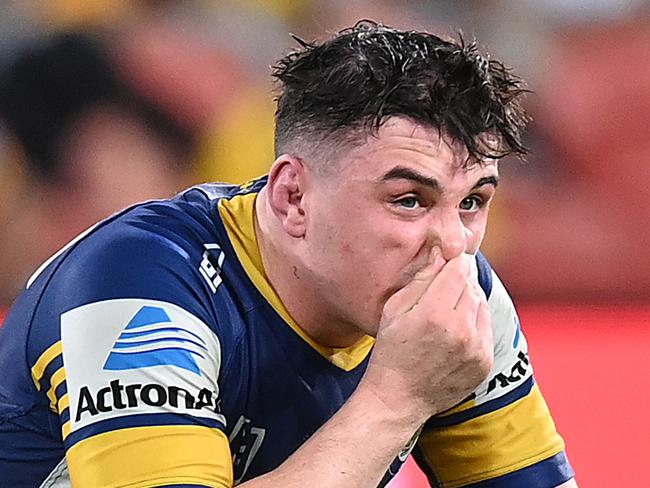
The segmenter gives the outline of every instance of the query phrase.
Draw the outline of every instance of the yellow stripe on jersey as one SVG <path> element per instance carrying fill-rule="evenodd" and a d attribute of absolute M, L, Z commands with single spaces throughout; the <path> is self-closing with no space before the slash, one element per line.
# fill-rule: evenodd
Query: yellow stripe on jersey
<path fill-rule="evenodd" d="M 37 390 L 40 391 L 41 387 L 40 383 L 46 368 L 53 359 L 62 354 L 62 346 L 61 341 L 58 341 L 43 352 L 34 365 L 31 370 L 31 375 Z"/>
<path fill-rule="evenodd" d="M 471 399 L 456 406 L 450 409 L 440 413 L 435 416 L 438 418 L 442 418 L 450 416 L 470 409 L 476 406 L 476 399 Z"/>
<path fill-rule="evenodd" d="M 60 415 L 65 409 L 69 407 L 69 396 L 66 392 L 58 402 L 57 406 L 57 410 Z"/>
<path fill-rule="evenodd" d="M 346 371 L 350 371 L 359 365 L 367 356 L 374 343 L 374 338 L 366 336 L 352 346 L 345 348 L 336 348 L 324 347 L 315 341 L 294 321 L 269 282 L 265 273 L 256 237 L 254 223 L 254 211 L 256 192 L 244 195 L 238 195 L 230 199 L 223 199 L 219 201 L 218 208 L 221 217 L 237 256 L 248 276 L 272 307 L 295 332 L 316 351 L 336 366 Z"/>
<path fill-rule="evenodd" d="M 427 462 L 445 488 L 454 488 L 498 477 L 519 470 L 553 456 L 564 449 L 564 444 L 557 432 L 545 402 L 536 384 L 528 395 L 500 409 L 453 426 L 425 429 L 419 440 L 419 446 Z"/>
<path fill-rule="evenodd" d="M 69 408 L 69 396 L 66 392 L 59 400 L 57 404 L 57 410 L 60 416 L 66 408 Z M 61 428 L 62 434 L 62 439 L 65 440 L 69 434 L 71 430 L 71 424 L 70 419 L 63 424 Z"/>
<path fill-rule="evenodd" d="M 259 180 L 260 176 L 255 177 L 245 182 L 238 186 L 243 190 L 245 190 L 249 188 Z"/>
<path fill-rule="evenodd" d="M 231 488 L 233 483 L 232 462 L 228 441 L 224 433 L 219 430 L 201 426 L 190 425 L 186 426 L 153 426 L 129 428 L 103 433 L 83 440 L 74 445 L 66 454 L 72 485 L 97 488 L 122 486 L 132 488 L 138 488 L 176 484 L 195 484 L 221 488 Z"/>
<path fill-rule="evenodd" d="M 70 433 L 71 429 L 71 424 L 70 419 L 63 424 L 61 429 L 62 431 L 62 438 L 65 442 L 65 440 Z"/>
<path fill-rule="evenodd" d="M 57 413 L 57 405 L 56 390 L 61 383 L 65 380 L 65 371 L 64 367 L 61 367 L 53 374 L 50 381 L 51 385 L 47 393 L 47 396 L 50 401 L 50 410 Z"/>

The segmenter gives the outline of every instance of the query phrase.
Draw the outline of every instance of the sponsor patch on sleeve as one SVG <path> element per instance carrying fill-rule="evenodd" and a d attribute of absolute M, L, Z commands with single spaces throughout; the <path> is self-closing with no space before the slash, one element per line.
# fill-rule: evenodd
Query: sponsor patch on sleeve
<path fill-rule="evenodd" d="M 154 300 L 132 299 L 118 299 L 93 303 L 68 311 L 61 316 L 61 337 L 70 408 L 70 432 L 74 433 L 98 423 L 128 427 L 146 424 L 145 418 L 177 418 L 191 424 L 194 418 L 200 425 L 225 426 L 225 419 L 219 411 L 218 400 L 219 391 L 217 381 L 220 365 L 220 346 L 217 336 L 198 318 L 174 304 Z"/>

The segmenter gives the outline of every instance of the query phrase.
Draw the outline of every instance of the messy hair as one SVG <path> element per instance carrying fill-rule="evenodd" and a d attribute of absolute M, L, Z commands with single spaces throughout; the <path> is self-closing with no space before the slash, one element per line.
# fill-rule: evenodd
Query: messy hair
<path fill-rule="evenodd" d="M 479 54 L 476 43 L 454 42 L 423 32 L 398 30 L 368 21 L 361 21 L 353 27 L 345 29 L 323 43 L 310 43 L 294 36 L 300 47 L 279 60 L 273 68 L 273 75 L 278 85 L 275 144 L 276 155 L 291 151 L 301 141 L 312 145 L 328 141 L 335 144 L 356 142 L 377 131 L 393 115 L 406 117 L 423 126 L 435 128 L 464 145 L 468 152 L 467 164 L 489 158 L 498 159 L 510 154 L 522 157 L 528 152 L 521 138 L 528 118 L 522 107 L 522 95 L 527 92 L 522 80 L 501 62 Z M 487 144 L 485 135 L 494 142 Z"/>

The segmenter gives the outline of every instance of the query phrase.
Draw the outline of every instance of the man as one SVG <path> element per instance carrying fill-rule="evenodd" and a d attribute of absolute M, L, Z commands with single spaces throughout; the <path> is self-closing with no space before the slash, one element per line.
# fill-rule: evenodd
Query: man
<path fill-rule="evenodd" d="M 12 486 L 56 486 L 69 476 L 74 486 L 117 486 L 374 487 L 390 480 L 411 450 L 434 486 L 525 487 L 575 486 L 562 443 L 533 379 L 524 338 L 508 294 L 478 249 L 484 233 L 489 204 L 498 184 L 497 160 L 504 154 L 525 152 L 520 140 L 524 117 L 520 107 L 521 84 L 500 63 L 482 58 L 472 46 L 460 46 L 424 33 L 398 31 L 363 22 L 320 45 L 306 45 L 277 63 L 274 74 L 280 84 L 276 122 L 277 157 L 268 176 L 241 187 L 202 184 L 170 200 L 137 205 L 95 226 L 38 269 L 8 315 L 0 343 L 2 379 L 0 476 Z"/>

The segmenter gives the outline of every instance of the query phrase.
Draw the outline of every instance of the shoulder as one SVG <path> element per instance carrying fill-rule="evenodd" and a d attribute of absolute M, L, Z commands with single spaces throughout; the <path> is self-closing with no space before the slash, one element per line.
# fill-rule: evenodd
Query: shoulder
<path fill-rule="evenodd" d="M 219 241 L 221 237 L 215 224 L 216 203 L 203 192 L 201 188 L 193 187 L 171 199 L 152 201 L 132 207 L 100 223 L 67 246 L 35 277 L 30 280 L 28 287 L 45 287 L 45 293 L 64 294 L 71 304 L 115 298 L 150 294 L 159 298 L 178 296 L 180 286 L 201 288 L 200 276 L 198 267 L 205 249 L 204 244 Z"/>
<path fill-rule="evenodd" d="M 81 322 L 92 328 L 110 330 L 113 318 L 122 327 L 136 319 L 157 317 L 158 323 L 177 323 L 198 324 L 201 333 L 191 327 L 194 334 L 217 334 L 222 345 L 226 347 L 238 339 L 242 328 L 236 305 L 240 300 L 241 288 L 234 285 L 239 278 L 231 260 L 223 264 L 223 249 L 229 249 L 228 238 L 217 209 L 220 200 L 239 194 L 243 189 L 231 185 L 209 184 L 191 188 L 170 199 L 146 202 L 132 207 L 101 222 L 74 240 L 41 267 L 28 284 L 28 289 L 22 294 L 19 321 L 29 324 L 30 357 L 37 359 L 49 345 L 57 342 L 66 324 Z M 231 286 L 223 287 L 216 293 L 215 281 L 229 272 Z"/>
<path fill-rule="evenodd" d="M 205 250 L 205 244 L 217 242 L 221 239 L 214 223 L 215 202 L 199 189 L 192 188 L 171 199 L 146 202 L 132 207 L 101 222 L 74 240 L 41 267 L 30 280 L 22 298 L 23 321 L 30 321 L 31 345 L 56 341 L 63 321 L 58 318 L 71 316 L 70 312 L 119 317 L 122 312 L 130 315 L 125 324 L 142 309 L 151 314 L 167 315 L 171 321 L 179 320 L 179 309 L 191 317 L 186 322 L 191 323 L 196 319 L 214 329 L 215 323 L 211 289 L 199 270 Z M 95 322 L 98 317 L 91 317 L 90 323 Z"/>

